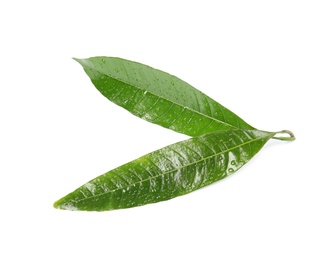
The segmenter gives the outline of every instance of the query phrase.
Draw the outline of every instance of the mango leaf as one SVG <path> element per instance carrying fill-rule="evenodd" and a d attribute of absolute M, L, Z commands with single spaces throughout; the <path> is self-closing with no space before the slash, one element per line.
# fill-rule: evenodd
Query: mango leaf
<path fill-rule="evenodd" d="M 118 58 L 110 57 L 93 57 L 88 59 L 74 59 L 81 64 L 95 86 L 106 98 L 137 116 L 148 121 L 190 136 L 197 136 L 214 131 L 241 128 L 239 129 L 255 129 L 232 112 L 192 86 L 178 78 L 174 76 L 164 72 L 139 63 Z"/>
<path fill-rule="evenodd" d="M 127 208 L 167 200 L 193 191 L 215 182 L 228 176 L 235 172 L 250 160 L 264 145 L 272 137 L 283 140 L 294 140 L 292 132 L 284 131 L 278 133 L 289 133 L 291 137 L 275 137 L 276 133 L 267 132 L 256 130 L 243 130 L 237 129 L 210 133 L 173 144 L 159 150 L 150 153 L 110 171 L 92 180 L 56 202 L 53 206 L 59 209 L 93 211 L 101 211 Z"/>

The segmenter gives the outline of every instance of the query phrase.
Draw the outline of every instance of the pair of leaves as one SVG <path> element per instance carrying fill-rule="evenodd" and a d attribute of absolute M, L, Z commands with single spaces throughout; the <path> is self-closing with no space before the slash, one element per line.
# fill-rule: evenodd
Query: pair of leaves
<path fill-rule="evenodd" d="M 198 90 L 176 77 L 166 73 L 138 63 L 117 58 L 103 57 L 95 57 L 84 60 L 77 60 L 82 66 L 98 90 L 111 101 L 124 108 L 133 114 L 148 121 L 193 137 L 191 139 L 174 144 L 148 154 L 108 172 L 92 180 L 56 202 L 54 206 L 59 209 L 99 211 L 127 208 L 170 199 L 177 196 L 183 195 L 222 179 L 238 170 L 256 154 L 270 138 L 285 140 L 294 140 L 292 132 L 282 131 L 282 133 L 288 133 L 291 137 L 276 137 L 276 133 L 257 130 L 248 124 L 232 112 Z"/>

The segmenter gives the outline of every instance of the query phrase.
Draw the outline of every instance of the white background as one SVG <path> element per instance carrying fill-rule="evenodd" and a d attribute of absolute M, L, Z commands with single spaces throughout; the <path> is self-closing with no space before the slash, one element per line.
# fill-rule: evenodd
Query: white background
<path fill-rule="evenodd" d="M 329 209 L 328 136 L 328 94 L 324 92 L 329 85 L 329 14 L 328 1 L 140 1 L 0 1 L 0 188 L 0 259 L 278 259 L 329 259 Z M 131 209 L 99 213 L 60 211 L 52 207 L 53 202 L 98 175 L 151 151 L 181 140 L 187 137 L 141 120 L 105 99 L 94 87 L 80 66 L 71 57 L 85 58 L 98 55 L 115 56 L 137 61 L 168 72 L 188 82 L 233 111 L 257 128 L 272 131 L 287 129 L 292 130 L 298 138 L 293 143 L 271 140 L 251 162 L 231 177 L 188 195 L 164 202 Z"/>

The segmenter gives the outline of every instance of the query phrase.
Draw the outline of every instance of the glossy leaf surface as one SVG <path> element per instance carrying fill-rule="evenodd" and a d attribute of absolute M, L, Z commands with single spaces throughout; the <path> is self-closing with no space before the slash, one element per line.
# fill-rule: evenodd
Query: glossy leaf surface
<path fill-rule="evenodd" d="M 92 180 L 61 199 L 54 204 L 55 208 L 71 210 L 100 211 L 128 208 L 170 199 L 196 190 L 231 175 L 249 161 L 275 133 L 253 130 L 237 130 L 232 130 L 213 132 L 168 146 L 148 154 L 108 172 Z"/>
<path fill-rule="evenodd" d="M 124 108 L 133 114 L 145 120 L 190 136 L 196 136 L 215 131 L 239 128 L 244 129 L 255 129 L 239 117 L 206 95 L 185 82 L 174 76 L 164 72 L 139 63 L 118 58 L 108 57 L 93 57 L 88 59 L 75 59 L 81 64 L 95 86 L 103 95 L 116 104 Z"/>

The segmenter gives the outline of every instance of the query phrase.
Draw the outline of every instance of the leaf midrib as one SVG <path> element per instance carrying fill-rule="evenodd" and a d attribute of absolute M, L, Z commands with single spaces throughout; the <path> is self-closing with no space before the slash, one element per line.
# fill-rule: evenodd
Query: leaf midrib
<path fill-rule="evenodd" d="M 95 195 L 78 200 L 75 202 L 79 202 L 98 197 L 121 190 L 125 189 L 134 185 L 138 184 L 157 178 L 162 175 L 168 174 L 181 169 L 198 163 L 203 161 L 217 156 L 224 153 L 228 152 L 232 150 L 261 139 L 263 139 L 267 137 L 275 134 L 276 133 L 269 132 L 268 134 L 248 141 L 241 144 L 225 150 L 206 157 L 189 164 L 179 167 L 176 168 L 166 172 L 162 172 L 162 173 L 134 183 L 133 184 L 122 187 L 109 191 L 105 192 Z"/>

